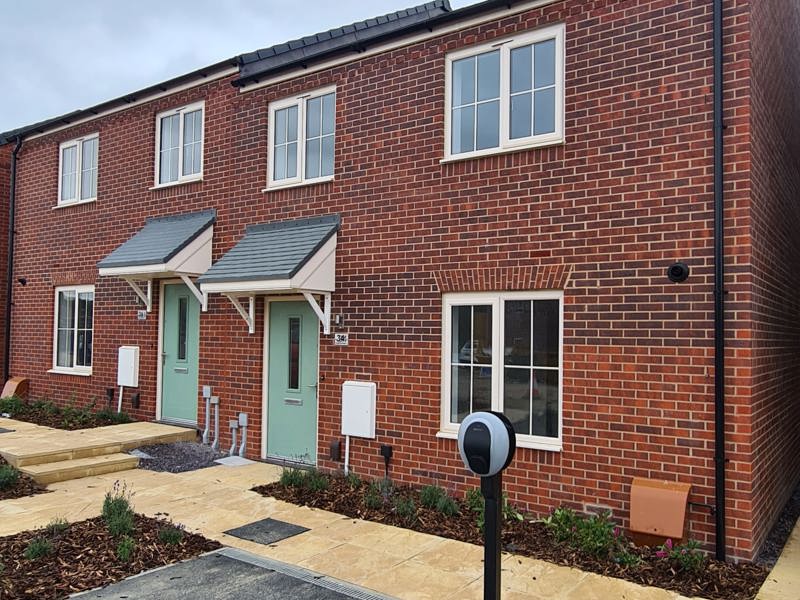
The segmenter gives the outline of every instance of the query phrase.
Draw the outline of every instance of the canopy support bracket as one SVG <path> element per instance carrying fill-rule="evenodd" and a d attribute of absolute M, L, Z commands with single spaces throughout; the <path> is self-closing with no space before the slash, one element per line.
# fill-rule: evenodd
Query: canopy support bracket
<path fill-rule="evenodd" d="M 239 314 L 248 325 L 248 333 L 251 334 L 255 333 L 255 297 L 251 295 L 248 297 L 249 301 L 249 306 L 247 311 L 235 296 L 230 294 L 224 294 L 230 301 L 236 309 Z"/>
<path fill-rule="evenodd" d="M 129 285 L 144 304 L 148 313 L 152 311 L 152 279 L 147 279 L 147 289 L 146 294 L 137 282 L 129 278 L 123 278 Z"/>
<path fill-rule="evenodd" d="M 324 300 L 324 309 L 320 307 L 319 303 L 311 292 L 303 291 L 303 295 L 308 302 L 323 325 L 323 333 L 326 335 L 330 334 L 331 299 L 331 292 L 322 292 Z"/>
<path fill-rule="evenodd" d="M 207 303 L 206 299 L 204 295 L 190 278 L 190 277 L 184 274 L 179 274 L 180 278 L 189 289 L 201 305 L 201 309 L 204 313 L 207 309 Z"/>

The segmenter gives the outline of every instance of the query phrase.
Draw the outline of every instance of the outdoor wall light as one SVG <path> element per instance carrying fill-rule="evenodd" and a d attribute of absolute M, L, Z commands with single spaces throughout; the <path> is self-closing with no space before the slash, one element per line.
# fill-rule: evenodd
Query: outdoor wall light
<path fill-rule="evenodd" d="M 679 283 L 685 281 L 689 275 L 689 268 L 684 262 L 676 262 L 668 267 L 667 272 L 667 276 L 669 280 L 675 283 Z"/>
<path fill-rule="evenodd" d="M 27 278 L 23 277 L 21 277 L 17 279 L 17 280 L 20 285 L 25 286 L 27 285 Z"/>

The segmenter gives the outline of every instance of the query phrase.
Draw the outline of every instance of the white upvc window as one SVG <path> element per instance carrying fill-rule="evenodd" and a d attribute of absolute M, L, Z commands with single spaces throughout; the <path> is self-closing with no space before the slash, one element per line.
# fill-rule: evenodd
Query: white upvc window
<path fill-rule="evenodd" d="M 202 179 L 204 135 L 204 102 L 199 102 L 160 113 L 156 116 L 156 145 L 155 184 L 159 186 L 198 180 Z"/>
<path fill-rule="evenodd" d="M 97 180 L 99 137 L 96 133 L 62 143 L 59 148 L 59 177 L 58 206 L 95 201 L 97 194 Z"/>
<path fill-rule="evenodd" d="M 56 288 L 55 301 L 53 371 L 83 374 L 91 374 L 92 363 L 94 286 L 69 286 Z"/>
<path fill-rule="evenodd" d="M 270 103 L 269 114 L 268 189 L 332 180 L 334 173 L 335 120 L 335 87 L 329 87 L 299 96 Z"/>
<path fill-rule="evenodd" d="M 564 141 L 564 68 L 565 28 L 562 23 L 487 44 L 451 53 L 446 56 L 445 160 L 467 158 L 559 143 Z"/>
<path fill-rule="evenodd" d="M 492 410 L 504 413 L 513 424 L 519 446 L 549 450 L 560 450 L 562 445 L 562 368 L 563 291 L 536 291 L 446 294 L 443 298 L 442 391 L 440 437 L 456 437 L 459 425 L 468 414 L 480 410 Z"/>

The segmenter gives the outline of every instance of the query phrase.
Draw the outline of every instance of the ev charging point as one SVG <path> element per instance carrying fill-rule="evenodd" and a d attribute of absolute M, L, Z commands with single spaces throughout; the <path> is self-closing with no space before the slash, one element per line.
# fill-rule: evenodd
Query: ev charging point
<path fill-rule="evenodd" d="M 478 411 L 467 416 L 461 424 L 458 433 L 458 444 L 460 455 L 467 469 L 481 478 L 481 491 L 485 501 L 484 544 L 484 600 L 500 600 L 501 580 L 500 574 L 501 558 L 500 550 L 502 501 L 502 471 L 508 467 L 514 455 L 516 447 L 516 436 L 510 421 L 501 413 L 491 411 Z"/>

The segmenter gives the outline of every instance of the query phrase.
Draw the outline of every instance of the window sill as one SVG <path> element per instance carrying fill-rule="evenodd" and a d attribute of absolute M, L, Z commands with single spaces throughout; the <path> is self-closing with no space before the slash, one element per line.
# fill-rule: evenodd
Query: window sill
<path fill-rule="evenodd" d="M 64 209 L 72 207 L 78 206 L 95 203 L 97 198 L 93 198 L 91 199 L 71 202 L 58 204 L 52 207 L 52 210 Z"/>
<path fill-rule="evenodd" d="M 309 186 L 334 181 L 335 177 L 332 175 L 330 176 L 322 177 L 309 180 L 298 181 L 285 184 L 275 183 L 271 183 L 265 188 L 261 190 L 265 193 L 293 188 Z"/>
<path fill-rule="evenodd" d="M 517 436 L 517 441 L 516 446 L 519 448 L 523 448 L 557 452 L 561 452 L 563 448 L 561 441 L 548 442 L 544 442 L 523 436 Z M 442 439 L 448 439 L 457 440 L 458 436 L 457 431 L 440 430 L 436 433 L 436 437 Z"/>
<path fill-rule="evenodd" d="M 89 377 L 92 375 L 91 370 L 87 371 L 82 371 L 74 370 L 63 368 L 54 368 L 47 371 L 50 374 L 71 375 L 85 377 Z"/>
<path fill-rule="evenodd" d="M 449 155 L 439 161 L 441 164 L 445 164 L 487 157 L 535 149 L 546 148 L 566 144 L 563 135 L 555 138 L 507 147 L 495 148 L 454 155 Z"/>
<path fill-rule="evenodd" d="M 152 191 L 184 185 L 186 184 L 202 182 L 203 180 L 202 174 L 199 176 L 190 178 L 182 179 L 172 182 L 156 184 L 147 191 Z"/>

